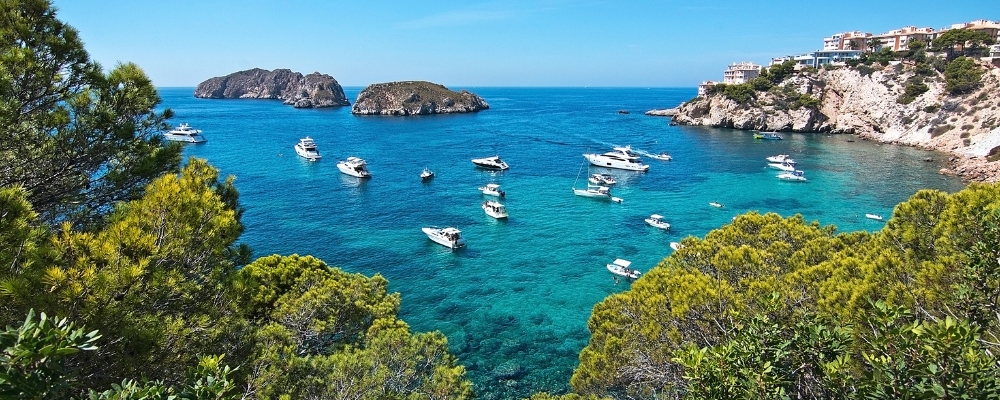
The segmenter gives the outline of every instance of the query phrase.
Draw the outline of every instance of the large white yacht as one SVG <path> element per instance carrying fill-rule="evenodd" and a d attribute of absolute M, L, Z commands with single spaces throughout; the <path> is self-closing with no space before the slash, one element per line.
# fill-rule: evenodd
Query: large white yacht
<path fill-rule="evenodd" d="M 179 126 L 164 134 L 164 139 L 171 141 L 176 141 L 192 143 L 201 143 L 208 141 L 201 135 L 202 131 L 193 128 L 187 123 L 181 123 Z"/>
<path fill-rule="evenodd" d="M 647 171 L 650 167 L 643 163 L 639 155 L 631 150 L 629 145 L 624 147 L 616 147 L 611 151 L 602 154 L 592 153 L 582 154 L 592 165 L 609 168 L 613 168 L 637 171 Z"/>
<path fill-rule="evenodd" d="M 505 170 L 509 168 L 508 164 L 499 158 L 499 156 L 490 157 L 470 160 L 477 166 L 481 168 L 493 170 Z"/>
<path fill-rule="evenodd" d="M 320 159 L 321 155 L 317 149 L 316 144 L 313 139 L 307 136 L 307 137 L 300 139 L 299 143 L 294 146 L 296 153 L 300 156 L 310 161 L 316 161 Z"/>
<path fill-rule="evenodd" d="M 600 186 L 588 185 L 587 189 L 573 189 L 575 195 L 585 197 L 599 198 L 606 199 L 611 199 L 610 189 L 605 186 Z"/>
<path fill-rule="evenodd" d="M 348 157 L 347 160 L 341 161 L 337 163 L 337 167 L 342 173 L 360 178 L 369 178 L 372 176 L 366 167 L 366 161 L 357 157 Z"/>
<path fill-rule="evenodd" d="M 421 229 L 431 240 L 446 247 L 453 249 L 465 246 L 466 243 L 465 239 L 461 237 L 461 231 L 452 227 L 443 228 L 433 227 L 425 227 Z"/>

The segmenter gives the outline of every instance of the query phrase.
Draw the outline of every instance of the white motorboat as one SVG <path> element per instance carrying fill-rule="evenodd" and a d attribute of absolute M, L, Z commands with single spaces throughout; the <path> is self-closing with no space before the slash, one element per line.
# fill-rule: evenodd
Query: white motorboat
<path fill-rule="evenodd" d="M 500 189 L 500 185 L 491 183 L 477 189 L 485 195 L 501 197 L 505 197 L 505 192 Z"/>
<path fill-rule="evenodd" d="M 420 178 L 424 181 L 430 180 L 430 179 L 434 177 L 434 172 L 426 168 L 425 167 L 420 175 Z"/>
<path fill-rule="evenodd" d="M 659 154 L 650 154 L 649 157 L 659 160 L 664 161 L 670 161 L 672 160 L 672 156 L 665 152 L 663 152 Z"/>
<path fill-rule="evenodd" d="M 573 189 L 575 195 L 585 197 L 597 198 L 606 199 L 610 200 L 612 197 L 610 193 L 610 189 L 605 186 L 598 186 L 588 185 L 587 189 Z"/>
<path fill-rule="evenodd" d="M 783 180 L 803 182 L 807 180 L 803 175 L 803 171 L 799 170 L 795 170 L 791 172 L 783 172 L 777 175 L 777 178 Z"/>
<path fill-rule="evenodd" d="M 464 238 L 461 235 L 461 231 L 452 227 L 441 228 L 435 227 L 425 227 L 421 229 L 431 240 L 446 247 L 453 249 L 465 246 L 466 242 Z"/>
<path fill-rule="evenodd" d="M 616 181 L 613 175 L 607 174 L 592 174 L 588 179 L 589 182 L 596 185 L 608 186 L 616 184 Z"/>
<path fill-rule="evenodd" d="M 613 168 L 637 171 L 648 171 L 649 166 L 643 163 L 639 155 L 632 151 L 629 145 L 624 147 L 615 147 L 612 151 L 601 154 L 591 153 L 583 154 L 584 158 L 588 160 L 592 165 L 609 168 Z"/>
<path fill-rule="evenodd" d="M 508 213 L 504 205 L 498 202 L 492 201 L 486 201 L 482 203 L 482 207 L 485 213 L 490 216 L 494 218 L 499 219 L 508 218 Z"/>
<path fill-rule="evenodd" d="M 509 168 L 508 164 L 499 158 L 499 156 L 490 157 L 470 160 L 477 166 L 481 168 L 493 170 L 505 170 Z"/>
<path fill-rule="evenodd" d="M 723 208 L 724 206 L 723 204 L 716 202 L 710 202 L 709 205 L 713 207 L 719 208 Z"/>
<path fill-rule="evenodd" d="M 193 128 L 187 123 L 182 123 L 163 135 L 166 140 L 193 143 L 203 143 L 208 141 L 201 135 L 202 131 Z"/>
<path fill-rule="evenodd" d="M 790 164 L 784 163 L 769 163 L 768 166 L 772 168 L 778 169 L 784 171 L 791 172 L 795 170 L 795 166 Z"/>
<path fill-rule="evenodd" d="M 357 157 L 348 157 L 347 160 L 341 161 L 336 164 L 338 168 L 342 173 L 359 178 L 370 178 L 371 175 L 366 166 L 366 161 Z"/>
<path fill-rule="evenodd" d="M 607 269 L 614 274 L 628 278 L 633 279 L 638 279 L 642 272 L 630 268 L 631 262 L 626 260 L 621 259 L 617 259 L 612 263 L 606 265 Z"/>
<path fill-rule="evenodd" d="M 300 156 L 310 161 L 315 161 L 320 160 L 321 156 L 313 139 L 307 136 L 307 137 L 300 139 L 299 143 L 294 146 L 296 153 Z"/>
<path fill-rule="evenodd" d="M 866 218 L 879 221 L 883 221 L 883 217 L 879 215 L 875 214 L 865 214 Z"/>
<path fill-rule="evenodd" d="M 785 154 L 779 154 L 781 155 L 770 156 L 765 159 L 770 163 L 776 163 L 781 164 L 783 163 L 795 166 L 796 161 Z"/>
<path fill-rule="evenodd" d="M 661 229 L 666 230 L 670 230 L 670 224 L 664 221 L 663 220 L 663 216 L 656 214 L 652 214 L 650 217 L 645 219 L 645 222 L 651 226 Z"/>

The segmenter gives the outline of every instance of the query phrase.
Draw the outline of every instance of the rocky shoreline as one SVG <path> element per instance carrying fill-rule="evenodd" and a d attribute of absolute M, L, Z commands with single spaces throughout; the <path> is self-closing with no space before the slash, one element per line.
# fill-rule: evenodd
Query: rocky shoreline
<path fill-rule="evenodd" d="M 986 65 L 980 88 L 964 95 L 956 96 L 947 94 L 943 75 L 927 79 L 928 90 L 909 102 L 900 101 L 914 68 L 900 63 L 863 73 L 851 68 L 823 69 L 798 73 L 767 92 L 758 92 L 754 101 L 739 103 L 720 93 L 697 97 L 680 105 L 671 122 L 683 125 L 720 127 L 749 130 L 856 134 L 863 139 L 940 151 L 952 155 L 941 173 L 960 177 L 967 182 L 1000 182 L 1000 161 L 989 162 L 988 156 L 1000 153 L 1000 97 L 1000 69 Z"/>

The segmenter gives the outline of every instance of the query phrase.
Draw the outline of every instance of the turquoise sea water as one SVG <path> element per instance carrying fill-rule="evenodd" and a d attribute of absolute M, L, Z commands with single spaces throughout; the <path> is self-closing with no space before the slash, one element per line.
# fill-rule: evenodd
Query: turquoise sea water
<path fill-rule="evenodd" d="M 691 235 L 700 237 L 749 210 L 802 216 L 845 231 L 881 229 L 883 223 L 863 218 L 867 212 L 889 217 L 894 206 L 923 187 L 955 192 L 963 187 L 959 180 L 937 174 L 946 159 L 945 154 L 862 141 L 848 135 L 784 134 L 785 141 L 754 141 L 750 132 L 668 125 L 669 119 L 642 115 L 647 109 L 672 107 L 696 95 L 694 88 L 468 88 L 486 99 L 492 108 L 476 114 L 403 117 L 353 116 L 348 109 L 297 109 L 267 100 L 209 100 L 192 98 L 193 88 L 163 88 L 163 105 L 176 111 L 175 123 L 186 122 L 203 131 L 210 142 L 186 147 L 185 155 L 205 158 L 225 175 L 234 175 L 246 212 L 244 241 L 253 247 L 255 255 L 307 253 L 350 272 L 384 275 L 402 296 L 401 316 L 416 331 L 440 330 L 448 336 L 451 350 L 467 368 L 481 398 L 517 398 L 542 390 L 565 392 L 578 355 L 589 339 L 586 322 L 593 306 L 608 295 L 628 289 L 628 283 L 615 281 L 604 266 L 616 258 L 631 260 L 635 268 L 646 272 L 671 253 L 669 243 Z M 649 153 L 669 152 L 675 160 L 667 162 L 646 158 L 651 167 L 647 174 L 584 166 L 583 152 L 602 152 L 626 144 Z M 612 192 L 625 201 L 618 204 L 574 196 L 570 188 L 585 186 L 587 173 L 610 172 L 619 179 Z M 510 219 L 499 222 L 485 215 L 479 205 L 485 199 L 476 188 L 490 182 L 502 184 Z M 796 184 L 777 180 L 763 158 L 778 154 L 792 154 L 810 181 Z M 468 247 L 454 252 L 428 240 L 419 228 L 432 225 L 458 227 L 468 240 Z M 350 155 L 366 159 L 374 178 L 366 182 L 341 174 L 334 164 Z M 324 159 L 310 163 L 296 156 L 292 146 L 305 135 L 314 138 Z M 499 155 L 512 167 L 501 173 L 477 170 L 469 159 Z M 491 371 L 505 363 L 516 363 L 524 373 L 515 380 L 498 380 Z M 647 226 L 642 220 L 656 212 L 673 226 L 669 233 Z M 438 176 L 423 184 L 418 175 L 427 166 Z M 352 101 L 361 88 L 344 88 Z M 724 203 L 723 209 L 708 206 L 711 201 Z"/>

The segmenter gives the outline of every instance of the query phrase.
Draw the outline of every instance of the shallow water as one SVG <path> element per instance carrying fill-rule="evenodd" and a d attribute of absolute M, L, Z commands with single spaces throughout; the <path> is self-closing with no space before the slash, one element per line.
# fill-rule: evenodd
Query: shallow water
<path fill-rule="evenodd" d="M 671 253 L 669 243 L 690 235 L 701 236 L 749 210 L 802 216 L 845 231 L 882 229 L 883 223 L 864 218 L 867 212 L 889 217 L 894 206 L 923 187 L 955 192 L 963 187 L 959 180 L 937 174 L 947 156 L 914 148 L 855 141 L 844 135 L 784 134 L 785 141 L 754 140 L 749 132 L 721 129 L 669 126 L 669 119 L 642 115 L 647 109 L 672 107 L 696 95 L 694 88 L 468 88 L 486 99 L 492 109 L 473 114 L 402 117 L 352 116 L 349 107 L 317 110 L 297 109 L 268 100 L 209 100 L 192 98 L 193 88 L 163 88 L 164 106 L 176 111 L 175 123 L 188 122 L 205 133 L 209 143 L 188 146 L 184 154 L 207 159 L 225 175 L 235 175 L 245 213 L 246 232 L 242 238 L 260 256 L 271 254 L 311 254 L 347 271 L 386 276 L 392 290 L 402 293 L 401 317 L 416 331 L 440 330 L 448 336 L 451 349 L 466 367 L 481 399 L 526 397 L 535 391 L 563 392 L 589 336 L 586 325 L 592 307 L 607 295 L 628 289 L 626 282 L 616 282 L 604 266 L 616 258 L 631 260 L 633 267 L 645 272 Z M 585 166 L 581 154 L 626 144 L 646 153 L 670 152 L 674 161 L 645 160 L 652 166 L 647 174 Z M 587 173 L 609 172 L 619 178 L 611 193 L 625 200 L 620 204 L 574 196 L 570 188 L 586 186 Z M 498 221 L 483 214 L 478 187 L 491 182 L 502 184 L 510 220 Z M 428 240 L 419 228 L 432 225 L 458 227 L 467 239 L 468 247 L 454 252 Z M 764 157 L 790 153 L 809 181 L 801 183 L 779 181 Z M 334 164 L 350 155 L 366 159 L 374 178 L 366 182 L 341 174 Z M 311 163 L 296 156 L 292 146 L 304 135 L 315 139 L 324 159 Z M 469 159 L 498 155 L 510 164 L 510 170 L 500 173 L 475 169 Z M 492 370 L 506 362 L 518 363 L 524 374 L 513 380 L 496 379 Z M 647 226 L 642 219 L 660 213 L 673 228 L 666 232 Z M 437 172 L 426 184 L 418 177 L 425 166 Z M 344 88 L 352 101 L 361 88 Z M 725 205 L 722 209 L 708 206 L 713 200 Z"/>

